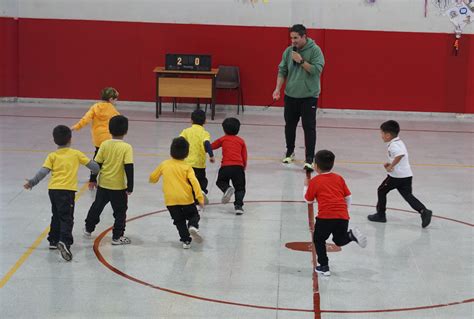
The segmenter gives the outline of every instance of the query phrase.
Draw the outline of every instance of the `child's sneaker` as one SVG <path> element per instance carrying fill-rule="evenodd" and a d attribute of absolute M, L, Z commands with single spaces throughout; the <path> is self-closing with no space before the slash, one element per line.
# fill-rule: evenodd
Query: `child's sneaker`
<path fill-rule="evenodd" d="M 128 237 L 122 236 L 120 238 L 116 239 L 112 239 L 111 245 L 123 245 L 130 244 L 131 242 L 131 241 Z"/>
<path fill-rule="evenodd" d="M 303 167 L 303 169 L 307 171 L 308 172 L 313 172 L 314 170 L 314 164 L 310 163 L 308 163 L 306 162 Z"/>
<path fill-rule="evenodd" d="M 432 216 L 432 211 L 428 209 L 425 208 L 420 212 L 422 221 L 422 228 L 424 228 L 428 226 L 430 224 Z"/>
<path fill-rule="evenodd" d="M 57 247 L 58 248 L 63 259 L 67 261 L 71 261 L 72 259 L 72 254 L 69 249 L 62 241 L 58 242 Z"/>
<path fill-rule="evenodd" d="M 295 153 L 293 153 L 289 156 L 286 156 L 286 157 L 282 159 L 282 163 L 287 164 L 289 164 L 293 162 L 295 157 Z"/>
<path fill-rule="evenodd" d="M 209 199 L 207 195 L 203 190 L 202 193 L 202 194 L 204 198 L 204 204 L 207 205 L 209 204 Z"/>
<path fill-rule="evenodd" d="M 328 265 L 324 266 L 316 266 L 315 270 L 316 272 L 325 276 L 330 276 L 330 270 Z"/>
<path fill-rule="evenodd" d="M 87 228 L 83 228 L 83 236 L 90 239 L 92 236 L 91 232 L 89 232 L 85 229 Z"/>
<path fill-rule="evenodd" d="M 58 249 L 58 244 L 56 243 L 50 242 L 49 244 L 49 248 L 50 250 L 54 250 Z"/>
<path fill-rule="evenodd" d="M 234 187 L 230 186 L 229 186 L 226 191 L 225 191 L 221 200 L 222 203 L 224 204 L 229 202 L 235 191 Z"/>
<path fill-rule="evenodd" d="M 189 241 L 185 241 L 184 243 L 183 241 L 182 247 L 183 245 L 183 249 L 189 249 L 191 246 L 191 242 Z"/>
<path fill-rule="evenodd" d="M 369 221 L 375 222 L 386 223 L 386 218 L 385 214 L 383 215 L 378 213 L 374 213 L 376 214 L 368 215 L 368 217 L 367 217 Z"/>
<path fill-rule="evenodd" d="M 365 248 L 367 244 L 367 237 L 364 235 L 362 233 L 358 228 L 354 228 L 349 231 L 353 239 L 360 247 Z"/>
<path fill-rule="evenodd" d="M 238 215 L 242 215 L 244 212 L 243 207 L 241 206 L 235 206 L 235 214 Z"/>
<path fill-rule="evenodd" d="M 192 237 L 196 242 L 200 243 L 204 240 L 203 239 L 199 232 L 199 229 L 193 226 L 190 226 L 189 228 L 189 232 Z"/>

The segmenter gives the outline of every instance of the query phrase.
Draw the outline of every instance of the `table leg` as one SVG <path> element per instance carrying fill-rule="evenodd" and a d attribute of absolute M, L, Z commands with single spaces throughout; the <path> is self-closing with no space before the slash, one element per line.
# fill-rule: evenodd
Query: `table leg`
<path fill-rule="evenodd" d="M 212 80 L 212 95 L 210 109 L 211 107 L 211 120 L 214 120 L 215 114 L 215 103 L 216 87 L 215 89 L 216 83 L 216 77 L 213 77 Z"/>

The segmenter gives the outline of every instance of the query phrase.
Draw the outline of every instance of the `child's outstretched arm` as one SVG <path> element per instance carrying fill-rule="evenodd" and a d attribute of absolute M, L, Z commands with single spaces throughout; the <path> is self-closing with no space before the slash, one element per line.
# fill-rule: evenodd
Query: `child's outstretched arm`
<path fill-rule="evenodd" d="M 100 165 L 96 162 L 94 160 L 90 160 L 86 165 L 87 168 L 90 169 L 93 174 L 98 174 L 100 170 Z"/>
<path fill-rule="evenodd" d="M 124 169 L 126 174 L 127 180 L 127 194 L 129 195 L 133 192 L 134 182 L 134 164 L 132 163 L 127 163 L 129 164 L 124 164 Z"/>
<path fill-rule="evenodd" d="M 36 174 L 32 179 L 26 179 L 27 183 L 24 184 L 24 188 L 30 190 L 49 174 L 50 171 L 51 170 L 45 167 L 42 167 Z"/>
<path fill-rule="evenodd" d="M 204 143 L 204 147 L 209 156 L 210 162 L 213 163 L 215 162 L 215 160 L 211 144 L 209 140 L 205 140 Z"/>
<path fill-rule="evenodd" d="M 149 183 L 157 183 L 159 180 L 162 174 L 162 172 L 161 163 L 160 165 L 156 167 L 154 171 L 150 174 L 149 179 Z"/>
<path fill-rule="evenodd" d="M 75 124 L 71 127 L 71 130 L 75 130 L 75 131 L 79 130 L 85 126 L 90 122 L 91 122 L 94 116 L 94 112 L 92 108 L 92 106 L 81 119 Z"/>

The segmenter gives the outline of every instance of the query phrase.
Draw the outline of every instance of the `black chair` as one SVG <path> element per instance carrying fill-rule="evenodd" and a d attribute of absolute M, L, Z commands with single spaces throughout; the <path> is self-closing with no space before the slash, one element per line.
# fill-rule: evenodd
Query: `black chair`
<path fill-rule="evenodd" d="M 237 90 L 238 97 L 237 98 L 237 114 L 239 114 L 240 106 L 242 107 L 242 112 L 244 112 L 244 107 L 242 90 L 241 85 L 239 67 L 235 66 L 224 66 L 220 65 L 219 70 L 216 77 L 216 89 Z"/>

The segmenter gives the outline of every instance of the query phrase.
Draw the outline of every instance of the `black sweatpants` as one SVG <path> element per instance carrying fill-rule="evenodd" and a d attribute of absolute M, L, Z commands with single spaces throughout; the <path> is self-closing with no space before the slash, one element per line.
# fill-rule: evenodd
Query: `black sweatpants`
<path fill-rule="evenodd" d="M 246 190 L 245 185 L 246 187 L 245 172 L 243 166 L 222 166 L 219 170 L 216 184 L 222 192 L 225 192 L 230 185 L 231 180 L 235 190 L 234 197 L 235 197 L 234 206 L 238 206 L 242 207 L 244 205 L 243 202 Z"/>
<path fill-rule="evenodd" d="M 333 236 L 333 242 L 338 246 L 343 246 L 347 244 L 353 240 L 349 235 L 348 228 L 348 220 L 340 219 L 326 219 L 316 218 L 315 225 L 315 229 L 313 239 L 317 255 L 318 263 L 322 266 L 328 266 L 328 260 L 326 248 L 326 241 L 332 233 Z"/>
<path fill-rule="evenodd" d="M 87 216 L 85 220 L 85 227 L 87 232 L 93 232 L 96 226 L 100 221 L 100 216 L 106 205 L 110 202 L 113 210 L 114 223 L 113 228 L 113 239 L 118 239 L 124 234 L 125 228 L 126 214 L 128 207 L 128 196 L 125 189 L 123 190 L 110 190 L 99 186 L 97 189 L 95 200 L 90 208 Z"/>
<path fill-rule="evenodd" d="M 89 182 L 93 182 L 97 183 L 97 178 L 98 174 L 94 174 L 91 172 L 89 180 Z M 93 160 L 95 160 L 95 158 L 98 152 L 99 148 L 100 147 L 95 147 L 95 151 L 94 153 Z"/>
<path fill-rule="evenodd" d="M 408 203 L 413 209 L 419 212 L 426 208 L 412 193 L 412 177 L 400 178 L 395 178 L 387 175 L 387 177 L 381 184 L 378 188 L 378 200 L 376 208 L 378 214 L 385 215 L 386 211 L 386 195 L 392 190 L 396 188 L 401 195 Z"/>
<path fill-rule="evenodd" d="M 179 205 L 167 206 L 174 224 L 178 231 L 180 237 L 180 241 L 185 242 L 191 242 L 192 240 L 188 228 L 191 226 L 199 228 L 199 224 L 200 216 L 197 209 L 196 205 L 191 204 L 189 205 Z"/>
<path fill-rule="evenodd" d="M 285 131 L 286 145 L 287 150 L 286 155 L 287 157 L 294 153 L 295 148 L 296 130 L 300 118 L 301 116 L 305 140 L 305 161 L 308 163 L 312 163 L 314 158 L 316 139 L 316 114 L 318 98 L 293 98 L 285 95 L 284 102 L 285 100 L 284 107 Z"/>
<path fill-rule="evenodd" d="M 193 167 L 194 172 L 199 183 L 202 191 L 206 194 L 208 193 L 207 187 L 208 185 L 208 181 L 206 175 L 206 169 L 204 168 L 197 168 Z"/>
<path fill-rule="evenodd" d="M 48 191 L 52 207 L 52 215 L 49 234 L 48 235 L 48 241 L 52 244 L 56 244 L 60 241 L 64 243 L 68 247 L 73 244 L 73 238 L 72 233 L 74 221 L 75 193 L 75 191 L 67 190 L 56 190 L 52 189 Z"/>

